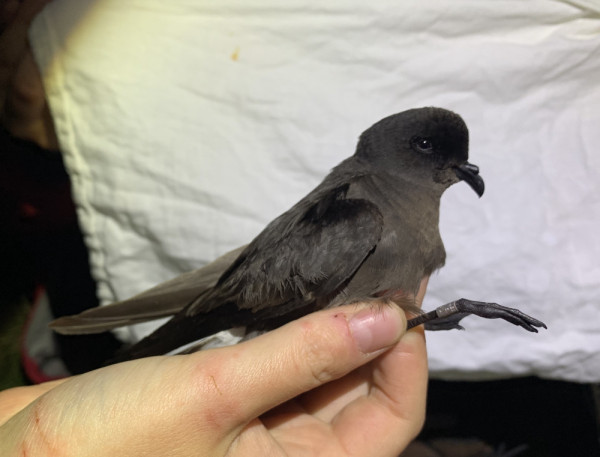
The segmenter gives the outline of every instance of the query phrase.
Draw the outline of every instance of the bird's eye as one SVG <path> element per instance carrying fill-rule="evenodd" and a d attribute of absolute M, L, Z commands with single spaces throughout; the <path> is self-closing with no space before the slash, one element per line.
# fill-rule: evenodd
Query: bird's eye
<path fill-rule="evenodd" d="M 411 142 L 412 144 L 419 152 L 427 154 L 432 153 L 434 148 L 433 143 L 430 139 L 421 137 L 414 137 Z"/>

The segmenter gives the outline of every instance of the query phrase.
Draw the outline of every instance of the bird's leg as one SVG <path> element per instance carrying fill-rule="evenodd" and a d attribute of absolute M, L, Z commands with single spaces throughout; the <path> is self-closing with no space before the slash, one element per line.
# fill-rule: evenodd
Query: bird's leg
<path fill-rule="evenodd" d="M 408 329 L 425 323 L 425 330 L 439 330 L 464 329 L 459 324 L 460 320 L 469 315 L 473 314 L 484 318 L 491 319 L 501 318 L 515 325 L 518 325 L 531 332 L 537 332 L 536 327 L 547 328 L 543 322 L 529 316 L 517 309 L 503 306 L 495 303 L 479 302 L 462 298 L 441 306 L 432 311 L 420 315 L 408 321 Z"/>

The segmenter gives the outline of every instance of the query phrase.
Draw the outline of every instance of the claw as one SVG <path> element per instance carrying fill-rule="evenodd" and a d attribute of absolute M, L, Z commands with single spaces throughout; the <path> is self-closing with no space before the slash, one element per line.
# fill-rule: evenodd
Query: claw
<path fill-rule="evenodd" d="M 537 327 L 547 329 L 546 325 L 542 322 L 524 313 L 517 309 L 503 306 L 496 303 L 491 303 L 474 301 L 463 298 L 441 306 L 430 312 L 421 315 L 409 320 L 406 328 L 410 328 L 424 323 L 427 330 L 438 330 L 463 329 L 458 323 L 465 317 L 472 314 L 489 319 L 494 319 L 498 318 L 503 319 L 515 325 L 520 326 L 531 332 L 538 333 Z"/>

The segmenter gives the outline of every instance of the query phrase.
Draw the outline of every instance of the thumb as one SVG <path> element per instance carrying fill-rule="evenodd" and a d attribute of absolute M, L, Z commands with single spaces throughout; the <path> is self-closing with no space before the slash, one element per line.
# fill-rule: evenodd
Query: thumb
<path fill-rule="evenodd" d="M 364 304 L 354 304 L 314 313 L 247 342 L 215 351 L 215 357 L 207 357 L 209 353 L 196 353 L 199 359 L 195 374 L 210 380 L 217 391 L 228 394 L 220 397 L 219 410 L 229 409 L 228 413 L 221 416 L 229 419 L 229 424 L 220 424 L 230 430 L 244 425 L 251 419 L 305 392 L 343 376 L 373 359 L 397 342 L 406 330 L 406 319 L 403 312 L 396 306 L 376 306 Z"/>
<path fill-rule="evenodd" d="M 43 436 L 42 444 L 53 449 L 65 448 L 79 455 L 115 455 L 115 449 L 130 449 L 129 455 L 164 455 L 176 449 L 181 456 L 190 449 L 196 456 L 200 448 L 208 455 L 219 455 L 231 442 L 224 437 L 236 437 L 241 428 L 263 413 L 286 401 L 327 382 L 338 378 L 373 359 L 398 341 L 405 332 L 407 319 L 396 306 L 375 307 L 364 304 L 345 306 L 314 313 L 254 339 L 234 346 L 179 356 L 146 358 L 114 365 L 72 378 L 53 389 L 19 413 L 2 434 L 13 437 L 7 444 L 37 446 Z"/>

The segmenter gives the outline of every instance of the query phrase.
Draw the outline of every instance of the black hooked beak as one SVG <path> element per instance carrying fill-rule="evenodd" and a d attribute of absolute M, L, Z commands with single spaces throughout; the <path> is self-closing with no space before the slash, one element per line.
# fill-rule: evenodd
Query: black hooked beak
<path fill-rule="evenodd" d="M 483 180 L 479 174 L 479 169 L 476 165 L 466 162 L 459 166 L 454 167 L 454 170 L 457 176 L 460 180 L 464 180 L 478 195 L 480 198 L 483 194 L 485 189 L 485 184 Z"/>

